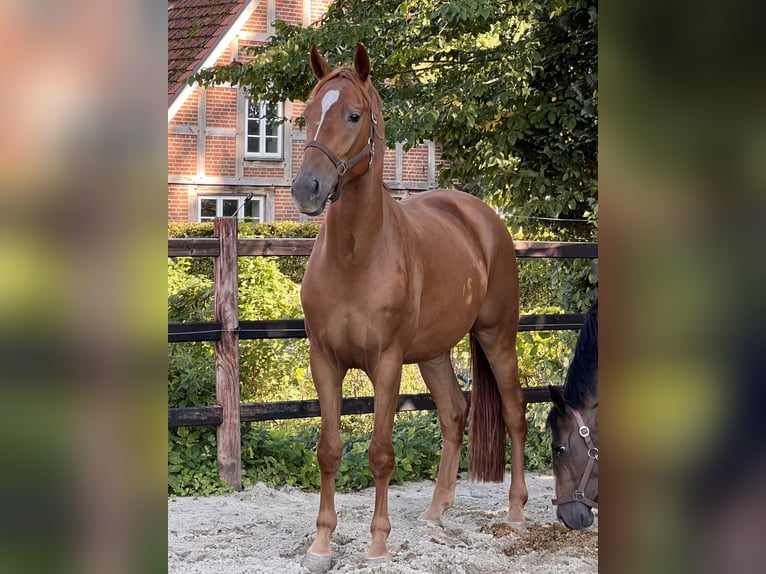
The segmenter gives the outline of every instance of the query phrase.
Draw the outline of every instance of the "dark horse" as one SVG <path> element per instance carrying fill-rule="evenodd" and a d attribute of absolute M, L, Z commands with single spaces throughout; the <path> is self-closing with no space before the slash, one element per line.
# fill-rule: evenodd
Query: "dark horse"
<path fill-rule="evenodd" d="M 519 383 L 516 347 L 518 320 L 518 275 L 513 242 L 504 223 L 485 203 L 468 194 L 453 190 L 427 191 L 397 203 L 383 182 L 384 124 L 380 96 L 369 80 L 370 60 L 362 44 L 356 47 L 354 68 L 331 68 L 312 46 L 310 62 L 318 81 L 305 108 L 307 142 L 301 167 L 292 184 L 293 201 L 301 213 L 318 216 L 328 204 L 326 220 L 317 238 L 302 282 L 301 297 L 310 349 L 310 365 L 321 408 L 321 432 L 317 452 L 322 482 L 316 536 L 302 563 L 313 571 L 325 571 L 331 567 L 331 536 L 338 522 L 334 503 L 335 479 L 342 457 L 340 426 L 342 381 L 349 368 L 363 369 L 373 383 L 375 399 L 374 424 L 368 456 L 376 490 L 368 560 L 385 560 L 389 555 L 386 543 L 391 527 L 388 515 L 388 486 L 395 464 L 392 434 L 403 363 L 416 363 L 437 406 L 443 435 L 442 454 L 434 495 L 420 519 L 438 525 L 444 511 L 453 506 L 458 467 L 468 408 L 450 362 L 450 349 L 469 331 L 472 339 L 474 370 L 469 447 L 469 471 L 473 480 L 503 481 L 506 428 L 511 438 L 511 481 L 507 522 L 524 522 L 523 508 L 527 500 L 523 461 L 526 434 L 525 397 Z"/>
<path fill-rule="evenodd" d="M 574 357 L 567 373 L 563 393 L 554 387 L 550 387 L 553 404 L 548 419 L 552 432 L 552 457 L 556 497 L 553 502 L 557 507 L 557 517 L 570 529 L 582 529 L 592 525 L 594 518 L 592 510 L 598 506 L 598 300 L 587 314 L 577 340 Z"/>

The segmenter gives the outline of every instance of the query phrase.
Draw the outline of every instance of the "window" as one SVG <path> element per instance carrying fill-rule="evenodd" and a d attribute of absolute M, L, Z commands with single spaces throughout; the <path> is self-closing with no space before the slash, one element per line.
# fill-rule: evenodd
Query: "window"
<path fill-rule="evenodd" d="M 239 219 L 244 221 L 256 223 L 263 222 L 263 197 L 254 196 L 249 202 L 246 202 L 246 196 L 200 196 L 198 199 L 198 221 L 212 221 L 214 217 L 222 217 L 231 216 L 236 213 Z"/>
<path fill-rule="evenodd" d="M 270 106 L 265 102 L 254 102 L 248 99 L 246 107 L 247 112 L 246 123 L 246 139 L 245 156 L 249 158 L 271 158 L 282 159 L 282 104 L 275 106 Z"/>

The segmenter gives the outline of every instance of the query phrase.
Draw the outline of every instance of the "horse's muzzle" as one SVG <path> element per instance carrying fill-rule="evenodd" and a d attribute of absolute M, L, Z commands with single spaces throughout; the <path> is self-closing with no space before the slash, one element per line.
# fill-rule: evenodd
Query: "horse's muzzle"
<path fill-rule="evenodd" d="M 557 507 L 556 512 L 558 518 L 565 526 L 573 530 L 579 530 L 587 528 L 593 524 L 594 520 L 594 516 L 591 508 L 580 502 L 568 502 Z"/>
<path fill-rule="evenodd" d="M 299 212 L 311 216 L 316 216 L 322 213 L 333 188 L 325 184 L 310 175 L 300 172 L 293 181 L 291 189 L 291 195 L 294 203 Z"/>

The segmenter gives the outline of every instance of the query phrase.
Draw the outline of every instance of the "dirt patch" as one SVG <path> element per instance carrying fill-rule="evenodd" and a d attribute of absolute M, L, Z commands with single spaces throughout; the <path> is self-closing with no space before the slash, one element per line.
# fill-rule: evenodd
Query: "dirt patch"
<path fill-rule="evenodd" d="M 339 520 L 333 539 L 333 572 L 411 574 L 497 574 L 511 572 L 538 574 L 595 574 L 598 569 L 598 520 L 586 531 L 570 531 L 556 521 L 551 504 L 553 493 L 553 477 L 545 474 L 526 473 L 530 497 L 526 507 L 527 529 L 516 530 L 503 523 L 507 507 L 508 477 L 504 484 L 479 484 L 458 480 L 455 507 L 444 514 L 442 529 L 417 522 L 417 517 L 428 504 L 435 484 L 430 481 L 408 483 L 390 488 L 389 507 L 392 530 L 389 540 L 390 563 L 370 566 L 364 559 L 368 543 L 374 490 L 336 494 L 336 504 Z M 258 484 L 242 492 L 201 498 L 169 498 L 168 503 L 168 571 L 172 574 L 304 574 L 300 560 L 313 538 L 319 495 L 290 488 L 274 489 Z"/>
<path fill-rule="evenodd" d="M 562 524 L 558 523 L 548 524 L 533 524 L 525 531 L 517 531 L 505 523 L 496 523 L 485 529 L 497 538 L 505 538 L 509 540 L 509 547 L 504 551 L 506 555 L 511 556 L 533 552 L 542 552 L 553 553 L 562 552 L 580 557 L 597 559 L 598 553 L 598 533 L 592 530 L 580 531 L 571 531 Z"/>

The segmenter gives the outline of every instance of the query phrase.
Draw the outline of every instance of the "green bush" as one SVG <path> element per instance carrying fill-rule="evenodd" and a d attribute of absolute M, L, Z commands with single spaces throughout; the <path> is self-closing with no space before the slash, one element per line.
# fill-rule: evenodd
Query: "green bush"
<path fill-rule="evenodd" d="M 288 485 L 307 490 L 319 490 L 320 475 L 316 458 L 316 449 L 319 438 L 319 420 L 306 421 L 299 427 L 286 427 L 264 423 L 242 423 L 242 440 L 243 482 L 245 486 L 259 482 L 275 487 Z M 201 495 L 231 490 L 217 478 L 215 427 L 182 427 L 169 433 L 168 474 L 168 492 L 172 495 Z M 406 481 L 437 477 L 441 438 L 436 412 L 400 413 L 396 419 L 392 436 L 397 462 L 391 482 L 398 485 Z M 344 446 L 342 459 L 336 482 L 338 490 L 345 491 L 369 487 L 373 481 L 368 462 L 368 450 L 371 432 L 341 432 Z"/>
<path fill-rule="evenodd" d="M 294 486 L 307 490 L 318 490 L 320 477 L 316 457 L 316 447 L 319 437 L 319 426 L 317 421 L 311 421 L 301 427 L 292 430 L 273 427 L 263 423 L 242 424 L 243 484 L 246 486 L 260 482 L 274 487 L 286 485 Z"/>
<path fill-rule="evenodd" d="M 283 427 L 266 423 L 242 423 L 242 440 L 243 485 L 248 486 L 260 482 L 273 487 L 288 485 L 311 491 L 319 490 L 320 476 L 316 455 L 320 427 L 318 420 L 312 419 L 299 426 Z M 169 432 L 168 475 L 168 494 L 173 495 L 204 495 L 231 490 L 217 477 L 215 427 L 183 427 Z M 397 414 L 392 435 L 396 464 L 390 484 L 399 484 L 413 480 L 436 479 L 441 452 L 441 434 L 436 411 Z M 367 459 L 371 432 L 342 432 L 343 454 L 336 480 L 336 488 L 340 491 L 359 490 L 373 485 L 373 479 Z M 526 468 L 539 471 L 550 468 L 550 434 L 545 428 L 544 417 L 530 417 L 525 456 Z M 467 471 L 467 432 L 465 432 L 460 471 Z M 530 405 L 530 411 L 547 412 L 547 405 Z M 510 461 L 510 443 L 507 455 Z"/>
<path fill-rule="evenodd" d="M 525 445 L 525 468 L 529 470 L 540 471 L 550 471 L 551 467 L 551 434 L 549 429 L 546 424 L 547 416 L 551 407 L 550 403 L 537 403 L 528 405 L 527 410 L 528 433 Z"/>
<path fill-rule="evenodd" d="M 262 424 L 253 424 L 243 432 L 243 459 L 245 484 L 261 482 L 271 486 L 291 485 L 307 490 L 319 490 L 320 475 L 316 458 L 316 449 L 319 438 L 319 423 L 315 419 L 304 424 L 303 428 L 288 430 L 268 427 Z M 392 436 L 397 463 L 391 479 L 391 484 L 400 484 L 408 480 L 418 480 L 436 477 L 441 449 L 441 435 L 436 414 L 432 412 L 417 413 L 401 413 L 396 416 Z M 371 432 L 342 432 L 341 437 L 344 444 L 342 459 L 336 480 L 336 488 L 341 491 L 356 490 L 373 485 L 373 478 L 369 468 L 368 455 Z"/>
<path fill-rule="evenodd" d="M 214 426 L 196 426 L 194 427 L 183 427 L 168 430 L 168 494 L 177 495 L 204 495 L 231 490 L 224 482 L 219 479 L 217 463 L 216 442 L 216 431 Z"/>
<path fill-rule="evenodd" d="M 255 223 L 248 223 L 238 222 L 238 237 L 243 238 L 315 238 L 319 230 L 319 224 L 313 223 L 285 222 Z M 212 222 L 197 223 L 177 222 L 168 222 L 168 237 L 179 238 L 205 238 L 214 237 Z M 308 256 L 281 256 L 264 258 L 276 262 L 281 272 L 295 283 L 300 283 L 308 260 Z M 212 278 L 213 274 L 212 258 L 194 258 L 190 268 L 195 274 Z"/>

